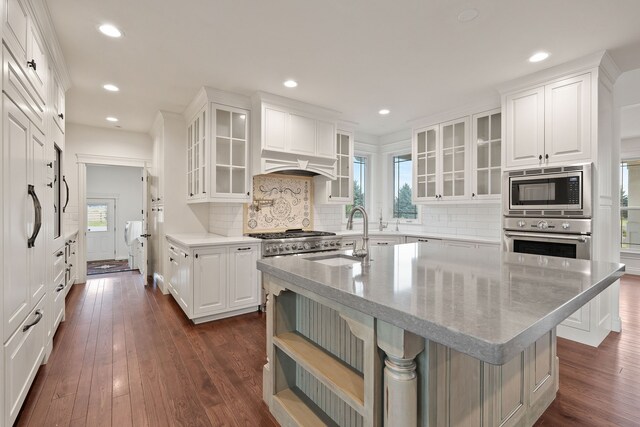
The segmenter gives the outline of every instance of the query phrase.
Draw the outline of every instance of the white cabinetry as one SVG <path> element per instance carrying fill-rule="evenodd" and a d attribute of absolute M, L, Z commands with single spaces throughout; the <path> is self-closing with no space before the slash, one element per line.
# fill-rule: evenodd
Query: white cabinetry
<path fill-rule="evenodd" d="M 390 236 L 372 235 L 369 240 L 369 246 L 390 246 L 404 243 L 405 241 L 404 236 Z"/>
<path fill-rule="evenodd" d="M 64 294 L 67 295 L 75 281 L 77 274 L 77 233 L 73 233 L 75 234 L 70 235 L 65 243 L 65 290 Z"/>
<path fill-rule="evenodd" d="M 254 145 L 253 174 L 276 172 L 293 169 L 305 170 L 317 173 L 331 179 L 336 179 L 336 133 L 337 129 L 336 120 L 338 114 L 330 110 L 269 94 L 259 93 L 254 97 L 253 111 L 260 113 L 259 117 L 254 118 L 254 134 L 261 137 L 254 139 Z"/>
<path fill-rule="evenodd" d="M 416 203 L 422 202 L 446 200 L 458 200 L 468 198 L 469 176 L 469 117 L 464 117 L 434 126 L 415 129 L 413 133 L 412 158 L 416 159 L 413 164 L 413 188 L 417 189 L 413 194 L 413 198 Z"/>
<path fill-rule="evenodd" d="M 251 186 L 250 159 L 250 101 L 209 89 L 203 89 L 189 107 L 185 115 L 195 110 L 194 114 L 188 117 L 187 136 L 187 202 L 241 202 L 249 200 Z"/>
<path fill-rule="evenodd" d="M 591 74 L 588 73 L 556 81 L 544 85 L 503 94 L 503 108 L 505 115 L 505 167 L 509 168 L 572 163 L 591 159 Z"/>
<path fill-rule="evenodd" d="M 472 197 L 480 199 L 500 199 L 501 185 L 501 159 L 502 155 L 501 132 L 501 109 L 496 109 L 491 111 L 479 114 L 473 115 L 472 119 L 473 129 L 473 135 L 471 139 L 473 172 L 472 183 Z"/>
<path fill-rule="evenodd" d="M 259 297 L 259 283 L 256 265 L 259 254 L 259 243 L 208 246 L 187 249 L 181 247 L 169 239 L 168 252 L 169 272 L 168 289 L 188 317 L 197 323 L 218 319 L 255 311 L 260 304 Z"/>
<path fill-rule="evenodd" d="M 317 203 L 338 204 L 349 204 L 353 203 L 353 170 L 354 140 L 352 132 L 338 130 L 335 140 L 337 162 L 336 163 L 336 179 L 327 181 L 325 177 L 319 176 L 315 178 L 315 184 L 316 186 L 315 195 Z"/>
<path fill-rule="evenodd" d="M 427 237 L 406 236 L 406 243 L 413 243 L 418 242 L 432 246 L 442 246 L 442 242 L 443 243 L 441 239 L 436 239 L 428 237 Z"/>
<path fill-rule="evenodd" d="M 4 339 L 5 342 L 45 293 L 46 268 L 41 264 L 46 257 L 45 239 L 42 227 L 42 210 L 46 184 L 46 157 L 44 136 L 28 119 L 26 115 L 7 97 L 3 94 L 3 165 L 2 170 L 4 210 L 4 228 L 3 232 L 6 247 L 10 249 L 11 256 L 4 259 L 4 296 L 3 300 Z"/>

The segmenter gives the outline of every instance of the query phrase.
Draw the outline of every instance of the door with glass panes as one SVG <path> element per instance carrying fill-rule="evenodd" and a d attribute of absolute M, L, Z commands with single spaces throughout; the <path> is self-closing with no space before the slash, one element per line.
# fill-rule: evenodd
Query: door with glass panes
<path fill-rule="evenodd" d="M 250 193 L 248 166 L 249 132 L 249 111 L 242 109 L 212 103 L 212 127 L 215 149 L 213 153 L 213 193 L 210 197 L 220 199 L 247 199 Z"/>
<path fill-rule="evenodd" d="M 207 165 L 207 146 L 206 141 L 207 131 L 206 120 L 207 116 L 206 105 L 196 115 L 187 128 L 187 197 L 190 201 L 205 198 L 208 190 L 206 181 Z"/>
<path fill-rule="evenodd" d="M 501 154 L 502 150 L 501 139 L 501 108 L 484 113 L 473 115 L 473 133 L 472 142 L 474 183 L 472 193 L 472 197 L 480 199 L 499 199 L 501 191 Z"/>

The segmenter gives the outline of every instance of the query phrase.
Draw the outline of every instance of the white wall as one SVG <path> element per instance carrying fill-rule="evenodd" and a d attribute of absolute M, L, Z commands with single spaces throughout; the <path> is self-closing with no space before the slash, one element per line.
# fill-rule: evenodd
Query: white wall
<path fill-rule="evenodd" d="M 64 163 L 64 172 L 69 188 L 69 202 L 64 216 L 65 232 L 77 229 L 79 221 L 78 190 L 78 174 L 77 155 L 92 155 L 116 157 L 150 161 L 153 155 L 151 138 L 148 134 L 95 127 L 71 123 L 66 124 Z"/>
<path fill-rule="evenodd" d="M 87 165 L 87 198 L 113 197 L 117 198 L 116 213 L 116 230 L 115 234 L 116 250 L 116 259 L 127 259 L 129 251 L 124 238 L 124 231 L 126 222 L 132 220 L 142 220 L 143 196 L 143 191 L 141 179 L 143 169 L 134 167 Z"/>

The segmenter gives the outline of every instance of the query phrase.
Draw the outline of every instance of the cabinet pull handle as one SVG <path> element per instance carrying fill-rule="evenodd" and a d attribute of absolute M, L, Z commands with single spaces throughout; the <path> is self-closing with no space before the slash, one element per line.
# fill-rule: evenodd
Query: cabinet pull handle
<path fill-rule="evenodd" d="M 59 113 L 58 116 L 61 120 L 64 120 L 64 115 L 63 113 Z"/>
<path fill-rule="evenodd" d="M 39 309 L 35 311 L 36 318 L 32 323 L 26 324 L 23 328 L 23 332 L 25 332 L 32 327 L 39 323 L 43 316 L 43 314 L 41 310 Z"/>
<path fill-rule="evenodd" d="M 28 240 L 28 248 L 31 248 L 35 246 L 35 241 L 40 231 L 42 223 L 41 220 L 41 205 L 38 198 L 33 185 L 28 185 L 28 193 L 32 198 L 34 206 L 35 212 L 35 220 L 34 229 L 32 235 Z"/>
<path fill-rule="evenodd" d="M 198 254 L 195 254 L 195 255 L 196 260 L 199 256 Z"/>
<path fill-rule="evenodd" d="M 64 175 L 63 175 L 62 179 L 64 184 L 65 184 L 66 189 L 65 194 L 66 192 L 66 200 L 64 205 L 62 211 L 64 214 L 66 212 L 66 208 L 68 204 L 69 200 L 69 188 L 68 184 Z"/>
<path fill-rule="evenodd" d="M 237 248 L 237 251 L 246 251 L 252 249 L 249 247 L 245 247 L 241 248 Z"/>
<path fill-rule="evenodd" d="M 169 249 L 174 250 L 174 247 L 172 246 L 169 247 L 171 248 Z"/>
<path fill-rule="evenodd" d="M 27 61 L 27 66 L 35 71 L 37 70 L 37 65 L 34 59 L 30 60 L 32 61 Z"/>
<path fill-rule="evenodd" d="M 476 196 L 475 193 L 472 193 L 472 198 Z"/>
<path fill-rule="evenodd" d="M 50 168 L 53 168 L 53 162 L 49 162 L 48 164 L 47 162 L 47 166 Z"/>
<path fill-rule="evenodd" d="M 46 185 L 50 188 L 53 188 L 53 184 L 54 186 L 53 182 L 50 183 Z"/>
<path fill-rule="evenodd" d="M 184 253 L 183 252 L 184 258 L 187 258 L 188 256 L 188 254 Z"/>
<path fill-rule="evenodd" d="M 169 258 L 170 262 L 173 262 L 175 260 L 171 257 Z"/>
<path fill-rule="evenodd" d="M 63 251 L 59 251 L 56 255 L 56 257 L 60 257 L 64 255 L 64 252 Z"/>
<path fill-rule="evenodd" d="M 427 239 L 418 239 L 418 242 L 429 242 L 429 240 Z"/>
<path fill-rule="evenodd" d="M 61 284 L 56 288 L 56 292 L 59 292 L 63 290 L 64 289 L 64 285 L 62 284 Z"/>
<path fill-rule="evenodd" d="M 193 197 L 194 194 L 192 193 L 190 193 L 190 197 Z"/>
<path fill-rule="evenodd" d="M 246 194 L 248 197 L 250 194 L 249 190 Z"/>
<path fill-rule="evenodd" d="M 378 242 L 377 245 L 388 245 L 388 242 Z"/>

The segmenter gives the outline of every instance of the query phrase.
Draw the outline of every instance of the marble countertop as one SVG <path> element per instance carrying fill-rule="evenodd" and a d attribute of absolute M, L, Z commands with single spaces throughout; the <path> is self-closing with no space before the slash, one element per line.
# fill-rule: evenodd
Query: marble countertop
<path fill-rule="evenodd" d="M 293 291 L 298 287 L 338 302 L 491 364 L 503 364 L 531 344 L 605 289 L 624 273 L 624 264 L 570 259 L 504 252 L 497 248 L 448 248 L 411 243 L 393 246 L 371 247 L 371 266 L 363 269 L 360 263 L 333 267 L 313 260 L 326 257 L 327 252 L 294 257 L 267 258 L 258 261 L 258 269 L 290 283 Z M 338 251 L 331 254 L 351 255 L 351 251 Z"/>
<path fill-rule="evenodd" d="M 452 235 L 431 233 L 387 230 L 380 231 L 376 229 L 369 228 L 369 237 L 378 236 L 409 236 L 414 237 L 447 240 L 452 240 L 479 243 L 500 244 L 499 238 L 494 238 L 475 236 L 468 236 Z M 362 230 L 344 230 L 335 233 L 340 236 L 362 236 Z"/>
<path fill-rule="evenodd" d="M 260 243 L 261 239 L 252 238 L 244 236 L 224 236 L 207 233 L 175 233 L 175 234 L 166 234 L 167 239 L 174 242 L 179 245 L 190 248 L 197 247 L 208 246 L 225 245 L 239 243 Z"/>

